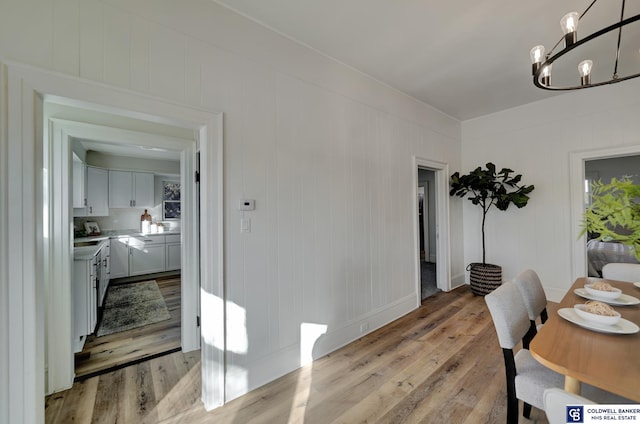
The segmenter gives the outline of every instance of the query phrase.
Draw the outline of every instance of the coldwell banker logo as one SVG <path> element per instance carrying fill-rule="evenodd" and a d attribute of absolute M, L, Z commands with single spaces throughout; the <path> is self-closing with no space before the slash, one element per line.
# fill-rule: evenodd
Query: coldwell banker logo
<path fill-rule="evenodd" d="M 566 423 L 584 423 L 583 410 L 583 406 L 566 406 Z"/>

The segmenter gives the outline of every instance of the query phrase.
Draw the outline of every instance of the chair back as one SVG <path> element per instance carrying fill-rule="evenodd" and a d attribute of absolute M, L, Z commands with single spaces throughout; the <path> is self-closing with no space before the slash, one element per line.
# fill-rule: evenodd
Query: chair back
<path fill-rule="evenodd" d="M 602 273 L 604 278 L 609 279 L 630 282 L 640 282 L 640 264 L 626 263 L 609 263 L 604 265 L 602 269 Z"/>
<path fill-rule="evenodd" d="M 536 272 L 530 269 L 527 269 L 516 276 L 514 282 L 518 288 L 524 301 L 528 315 L 530 320 L 535 321 L 537 318 L 547 306 L 547 299 L 541 282 Z"/>
<path fill-rule="evenodd" d="M 580 405 L 593 404 L 595 403 L 581 396 L 567 392 L 558 388 L 549 388 L 544 391 L 543 398 L 544 408 L 549 424 L 565 424 L 567 416 L 566 406 L 571 405 Z"/>
<path fill-rule="evenodd" d="M 485 296 L 485 301 L 491 314 L 497 334 L 500 346 L 504 349 L 513 349 L 528 331 L 530 326 L 527 310 L 519 290 L 513 282 L 505 282 L 491 293 Z"/>

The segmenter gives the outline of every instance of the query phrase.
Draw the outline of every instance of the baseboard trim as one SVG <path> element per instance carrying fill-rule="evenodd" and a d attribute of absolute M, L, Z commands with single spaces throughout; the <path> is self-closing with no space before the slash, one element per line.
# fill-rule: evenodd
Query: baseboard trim
<path fill-rule="evenodd" d="M 381 308 L 374 310 L 355 319 L 338 328 L 328 328 L 327 333 L 321 335 L 313 345 L 313 357 L 314 361 L 329 354 L 354 341 L 394 321 L 419 307 L 420 303 L 416 292 L 409 295 Z M 238 364 L 237 368 L 231 359 L 227 377 L 227 396 L 226 403 L 301 367 L 300 345 L 290 345 L 248 364 Z M 251 380 L 246 380 L 249 375 Z M 239 384 L 234 384 L 235 380 Z"/>

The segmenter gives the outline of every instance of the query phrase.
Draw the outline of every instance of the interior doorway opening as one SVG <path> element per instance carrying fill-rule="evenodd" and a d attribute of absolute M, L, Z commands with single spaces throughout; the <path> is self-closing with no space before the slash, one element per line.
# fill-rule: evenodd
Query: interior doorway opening
<path fill-rule="evenodd" d="M 437 260 L 436 227 L 435 171 L 427 169 L 418 168 L 418 226 L 420 274 L 421 301 L 432 295 L 440 291 L 437 280 Z"/>
<path fill-rule="evenodd" d="M 165 124 L 160 125 L 126 116 L 126 111 L 111 113 L 97 110 L 96 105 L 65 99 L 43 99 L 43 162 L 47 177 L 43 182 L 43 221 L 49 233 L 43 245 L 46 260 L 43 265 L 45 280 L 44 300 L 47 307 L 47 323 L 49 330 L 45 334 L 45 372 L 46 394 L 68 388 L 75 377 L 88 377 L 160 354 L 162 348 L 192 350 L 199 348 L 199 330 L 194 326 L 199 302 L 198 259 L 188 260 L 194 250 L 194 234 L 198 233 L 195 218 L 195 183 L 192 177 L 195 160 L 196 141 L 192 131 Z M 181 185 L 183 215 L 176 233 L 181 247 L 175 256 L 181 268 L 177 293 L 172 296 L 180 305 L 163 308 L 168 316 L 175 315 L 167 329 L 177 333 L 167 343 L 164 328 L 150 334 L 137 332 L 135 349 L 113 340 L 88 343 L 97 345 L 87 350 L 83 349 L 85 341 L 97 336 L 105 299 L 109 299 L 108 277 L 110 266 L 116 263 L 102 241 L 98 253 L 100 266 L 95 265 L 95 258 L 85 258 L 85 250 L 76 256 L 75 237 L 79 235 L 77 229 L 90 222 L 110 236 L 127 229 L 127 234 L 138 227 L 138 210 L 130 208 L 112 209 L 108 182 L 112 168 L 154 167 L 164 163 L 167 169 L 175 169 L 174 181 Z M 72 171 L 72 152 L 80 154 L 86 164 L 86 199 L 92 196 L 99 207 L 77 209 L 73 196 L 76 177 Z M 138 174 L 147 176 L 147 198 L 168 177 L 146 172 Z M 154 245 L 153 270 L 158 271 L 158 263 L 165 267 L 165 236 L 161 236 L 163 245 Z M 101 176 L 100 184 L 92 186 L 89 179 L 89 169 Z M 117 315 L 135 314 L 143 304 L 137 304 Z M 128 276 L 132 255 L 123 254 Z M 155 204 L 157 199 L 153 196 L 144 202 Z M 163 300 L 161 282 L 158 298 Z M 122 240 L 110 238 L 117 245 Z M 86 270 L 86 275 L 78 272 L 81 268 Z M 97 155 L 99 159 L 88 160 Z M 163 202 L 158 202 L 160 211 Z M 142 238 L 133 233 L 137 240 Z"/>
<path fill-rule="evenodd" d="M 449 184 L 449 166 L 445 163 L 422 158 L 414 157 L 413 180 L 414 205 L 413 203 L 414 219 L 415 273 L 417 302 L 418 306 L 423 298 L 423 285 L 427 296 L 438 291 L 451 291 L 450 247 L 449 204 L 448 188 Z M 423 264 L 427 267 L 428 274 L 423 278 Z"/>
<path fill-rule="evenodd" d="M 584 160 L 584 190 L 584 206 L 585 210 L 591 206 L 593 198 L 592 187 L 597 183 L 608 184 L 614 179 L 618 180 L 627 179 L 636 184 L 640 184 L 640 155 L 634 155 L 614 156 Z M 587 276 L 592 277 L 602 277 L 602 268 L 608 263 L 614 262 L 631 263 L 639 263 L 632 248 L 616 239 L 610 240 L 600 238 L 600 234 L 587 232 L 585 235 L 587 256 Z"/>

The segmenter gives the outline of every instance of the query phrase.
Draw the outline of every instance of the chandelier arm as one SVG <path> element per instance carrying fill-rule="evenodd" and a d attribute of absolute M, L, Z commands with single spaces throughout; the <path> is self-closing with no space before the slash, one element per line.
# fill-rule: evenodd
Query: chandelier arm
<path fill-rule="evenodd" d="M 598 0 L 593 0 L 592 2 L 579 17 L 579 19 L 583 19 L 582 18 L 591 8 L 596 2 Z"/>
<path fill-rule="evenodd" d="M 552 56 L 547 58 L 547 60 L 540 65 L 533 77 L 533 84 L 539 88 L 550 90 L 571 90 L 583 88 L 585 86 L 560 87 L 546 86 L 540 83 L 539 80 L 541 74 L 546 67 L 565 54 L 581 45 L 586 43 L 604 34 L 636 21 L 640 20 L 640 14 L 638 14 L 611 25 L 593 33 L 586 37 L 574 43 Z M 640 76 L 640 73 L 633 75 L 599 83 L 591 84 L 589 85 L 590 87 L 610 84 Z"/>
<path fill-rule="evenodd" d="M 618 36 L 616 52 L 615 64 L 614 68 L 613 79 L 617 79 L 618 61 L 619 63 L 620 47 L 621 41 L 622 25 L 618 30 Z M 620 17 L 620 21 L 622 21 L 624 17 L 625 1 L 627 0 L 622 0 L 622 4 Z"/>

